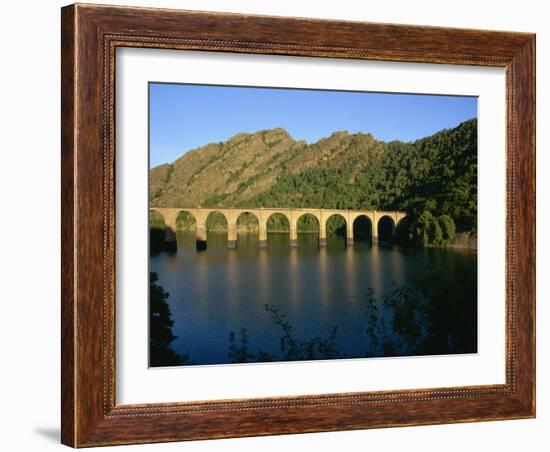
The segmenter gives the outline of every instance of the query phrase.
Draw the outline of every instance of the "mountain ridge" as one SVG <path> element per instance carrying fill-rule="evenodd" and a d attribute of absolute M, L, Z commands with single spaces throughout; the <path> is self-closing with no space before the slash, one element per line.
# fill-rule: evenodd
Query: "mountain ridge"
<path fill-rule="evenodd" d="M 328 167 L 327 162 L 346 150 L 341 146 L 344 141 L 350 144 L 376 142 L 371 134 L 358 133 L 353 135 L 347 131 L 336 131 L 314 143 L 309 144 L 304 140 L 294 140 L 288 132 L 282 128 L 260 130 L 253 133 L 239 133 L 223 142 L 209 143 L 201 147 L 189 150 L 173 162 L 159 165 L 150 170 L 150 200 L 152 206 L 161 207 L 170 204 L 186 207 L 202 205 L 215 193 L 228 193 L 235 192 L 243 182 L 254 185 L 245 193 L 251 196 L 256 191 L 268 188 L 274 181 L 274 177 L 281 175 L 285 172 L 296 173 L 315 166 Z M 235 207 L 233 202 L 217 204 L 218 207 Z M 206 177 L 209 190 L 204 190 L 205 180 L 198 182 L 199 176 Z M 212 177 L 218 178 L 218 183 L 213 183 Z M 212 201 L 205 204 L 211 205 Z"/>

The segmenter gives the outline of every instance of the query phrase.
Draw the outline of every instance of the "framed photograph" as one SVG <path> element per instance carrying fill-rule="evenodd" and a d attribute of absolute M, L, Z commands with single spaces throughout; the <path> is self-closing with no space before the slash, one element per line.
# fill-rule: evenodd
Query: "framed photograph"
<path fill-rule="evenodd" d="M 62 443 L 78 447 L 523 418 L 535 417 L 535 38 L 534 34 L 75 4 L 62 8 Z"/>

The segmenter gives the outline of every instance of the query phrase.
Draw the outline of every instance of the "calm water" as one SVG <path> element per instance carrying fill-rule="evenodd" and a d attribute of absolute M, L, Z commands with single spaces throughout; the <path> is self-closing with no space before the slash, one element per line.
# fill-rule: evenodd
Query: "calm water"
<path fill-rule="evenodd" d="M 209 233 L 207 251 L 195 251 L 194 234 L 178 234 L 178 252 L 163 252 L 151 256 L 151 271 L 158 273 L 160 285 L 171 294 L 168 300 L 174 322 L 173 331 L 177 337 L 171 345 L 174 350 L 189 357 L 187 364 L 219 364 L 235 362 L 235 353 L 230 354 L 230 333 L 235 332 L 236 345 L 241 345 L 241 329 L 245 329 L 246 349 L 250 351 L 249 361 L 257 361 L 259 349 L 270 360 L 285 360 L 289 358 L 281 348 L 281 338 L 286 337 L 283 328 L 274 321 L 272 313 L 266 311 L 264 304 L 278 310 L 293 339 L 303 347 L 314 338 L 320 338 L 321 342 L 333 334 L 329 342 L 334 346 L 329 358 L 341 357 L 390 356 L 425 354 L 471 353 L 477 351 L 476 252 L 439 249 L 419 249 L 359 243 L 346 247 L 344 238 L 336 235 L 327 237 L 327 246 L 319 248 L 317 234 L 299 234 L 297 248 L 290 248 L 288 234 L 268 234 L 268 248 L 258 248 L 256 234 L 239 234 L 237 249 L 227 249 L 225 233 Z"/>

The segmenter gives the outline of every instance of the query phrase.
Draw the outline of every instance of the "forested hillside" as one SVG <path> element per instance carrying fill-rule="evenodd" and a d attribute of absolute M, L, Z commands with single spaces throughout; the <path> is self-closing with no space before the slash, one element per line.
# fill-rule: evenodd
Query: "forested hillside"
<path fill-rule="evenodd" d="M 188 152 L 171 164 L 162 165 L 150 170 L 150 201 L 153 206 L 184 207 L 308 207 L 349 209 L 404 210 L 410 215 L 398 232 L 400 241 L 418 244 L 445 244 L 453 241 L 457 232 L 475 233 L 477 221 L 477 121 L 473 118 L 452 129 L 443 130 L 431 136 L 409 143 L 396 141 L 387 143 L 375 140 L 371 134 L 338 132 L 313 144 L 293 140 L 285 130 L 279 129 L 237 135 L 225 142 L 211 144 Z"/>

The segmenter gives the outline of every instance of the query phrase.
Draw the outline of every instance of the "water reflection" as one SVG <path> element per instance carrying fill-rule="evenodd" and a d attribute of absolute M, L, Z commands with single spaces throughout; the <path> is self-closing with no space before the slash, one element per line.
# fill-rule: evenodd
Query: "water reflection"
<path fill-rule="evenodd" d="M 319 235 L 314 233 L 298 234 L 297 247 L 291 247 L 289 233 L 269 233 L 266 248 L 258 247 L 258 235 L 238 233 L 236 249 L 227 249 L 227 235 L 222 232 L 208 232 L 208 249 L 197 253 L 194 233 L 178 233 L 178 252 L 162 252 L 151 256 L 151 271 L 158 273 L 160 285 L 170 294 L 168 301 L 172 315 L 175 339 L 171 345 L 178 354 L 190 356 L 188 364 L 223 364 L 242 360 L 255 361 L 451 353 L 468 353 L 477 351 L 476 253 L 439 249 L 404 249 L 358 241 L 352 246 L 346 246 L 345 237 L 333 234 L 327 237 L 326 247 L 319 247 Z"/>

